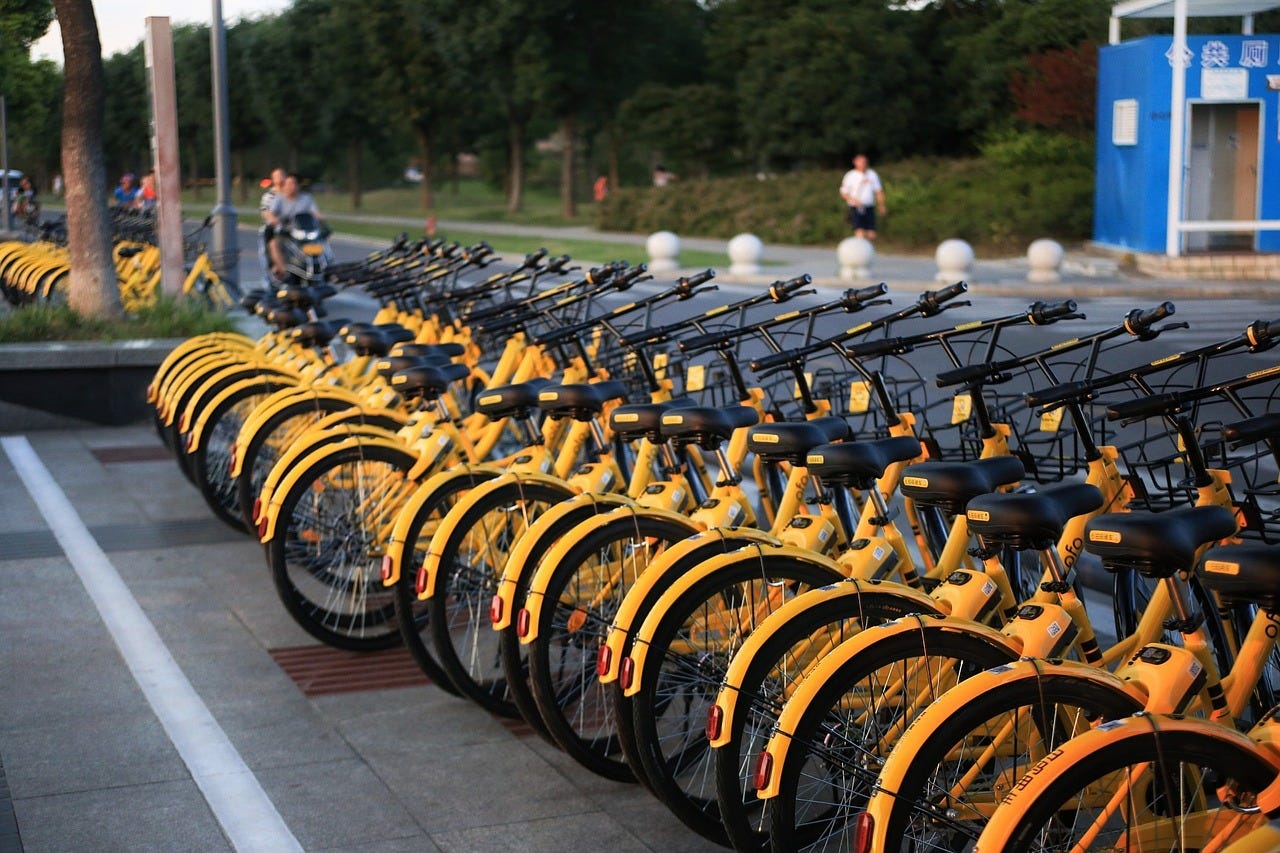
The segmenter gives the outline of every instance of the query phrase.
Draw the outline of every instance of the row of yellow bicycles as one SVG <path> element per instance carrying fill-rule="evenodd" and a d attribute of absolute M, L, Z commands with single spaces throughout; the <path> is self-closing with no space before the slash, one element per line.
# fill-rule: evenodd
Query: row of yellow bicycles
<path fill-rule="evenodd" d="M 65 300 L 70 271 L 64 220 L 49 220 L 41 223 L 33 241 L 0 241 L 0 292 L 11 305 L 48 304 Z M 155 238 L 153 218 L 139 213 L 112 209 L 110 214 L 113 237 L 113 257 L 123 308 L 131 312 L 154 305 L 161 291 L 160 253 Z M 226 310 L 234 307 L 238 293 L 216 273 L 204 248 L 211 221 L 207 221 L 184 237 L 185 264 L 183 275 L 182 292 L 185 298 L 198 300 L 213 309 Z"/>
<path fill-rule="evenodd" d="M 804 276 L 721 305 L 709 298 L 711 271 L 664 285 L 621 263 L 583 271 L 538 252 L 492 273 L 489 247 L 402 240 L 383 253 L 331 272 L 331 287 L 288 287 L 246 301 L 271 327 L 260 339 L 210 335 L 175 349 L 149 390 L 160 432 L 219 517 L 262 540 L 276 589 L 289 614 L 321 641 L 359 651 L 403 643 L 433 682 L 496 713 L 520 717 L 595 774 L 643 784 L 704 838 L 740 849 L 1126 849 L 1224 849 L 1264 822 L 1276 763 L 1266 747 L 1276 689 L 1273 548 L 1264 538 L 1274 514 L 1274 461 L 1280 427 L 1271 412 L 1277 368 L 1233 374 L 1243 354 L 1269 351 L 1280 324 L 1261 322 L 1217 344 L 1144 361 L 1132 351 L 1175 327 L 1172 303 L 1131 311 L 1116 324 L 1018 353 L 1010 330 L 1082 319 L 1071 301 L 955 325 L 928 321 L 963 302 L 963 283 L 894 306 L 883 284 L 816 302 Z M 1156 761 L 1091 765 L 1073 735 L 1101 738 L 1142 726 L 1161 750 L 1191 743 L 1175 773 Z M 325 299 L 342 287 L 362 286 L 383 305 L 372 324 L 322 318 Z M 1079 579 L 1112 571 L 1111 625 L 1093 626 Z M 815 334 L 821 316 L 858 314 L 838 335 Z M 1022 841 L 985 841 L 1008 822 Z M 1034 795 L 1040 779 L 1058 778 L 1053 799 Z M 1141 756 L 1139 738 L 1104 755 Z M 1203 748 L 1214 732 L 1237 749 Z M 1191 767 L 1209 753 L 1230 760 Z"/>

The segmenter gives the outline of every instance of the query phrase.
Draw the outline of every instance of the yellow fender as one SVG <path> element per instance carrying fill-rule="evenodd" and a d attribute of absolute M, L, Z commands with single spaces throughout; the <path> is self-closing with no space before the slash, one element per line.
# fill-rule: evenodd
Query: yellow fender
<path fill-rule="evenodd" d="M 598 529 L 608 526 L 621 517 L 629 519 L 642 514 L 651 518 L 663 518 L 688 527 L 690 537 L 695 536 L 700 529 L 686 516 L 674 511 L 656 508 L 645 508 L 628 501 L 612 511 L 588 518 L 568 532 L 537 565 L 530 580 L 524 608 L 529 611 L 529 619 L 526 631 L 519 639 L 522 644 L 532 643 L 539 633 L 541 604 L 551 578 L 558 566 L 561 558 L 569 546 Z M 655 560 L 640 576 L 645 578 L 659 561 Z"/>
<path fill-rule="evenodd" d="M 259 519 L 259 538 L 264 543 L 269 542 L 274 536 L 279 510 L 284 499 L 306 470 L 325 457 L 355 447 L 383 447 L 413 457 L 401 441 L 376 436 L 364 435 L 353 435 L 334 443 L 323 445 L 305 457 L 281 480 L 279 485 L 273 492 L 268 502 L 264 502 L 263 514 Z"/>
<path fill-rule="evenodd" d="M 365 436 L 381 438 L 395 443 L 403 448 L 405 443 L 394 432 L 378 427 L 357 422 L 345 423 L 340 422 L 341 416 L 348 416 L 359 409 L 353 409 L 334 413 L 309 430 L 296 442 L 282 454 L 264 480 L 259 496 L 261 506 L 264 510 L 270 503 L 283 480 L 296 470 L 296 466 L 321 449 L 350 437 Z M 260 513 L 253 521 L 260 523 L 263 517 Z"/>
<path fill-rule="evenodd" d="M 398 583 L 402 574 L 409 531 L 428 500 L 440 489 L 452 481 L 467 477 L 484 476 L 491 479 L 501 476 L 505 469 L 493 464 L 468 464 L 464 463 L 433 475 L 423 482 L 410 497 L 397 516 L 384 557 L 382 581 L 385 586 L 393 586 Z"/>
<path fill-rule="evenodd" d="M 543 563 L 554 560 L 550 551 L 554 548 L 558 551 L 561 543 L 576 541 L 577 527 L 561 539 L 548 541 L 550 532 L 572 516 L 585 514 L 586 520 L 631 503 L 631 498 L 613 493 L 583 493 L 553 506 L 537 518 L 534 522 L 516 541 L 509 552 L 507 563 L 499 582 L 491 614 L 492 626 L 495 630 L 502 630 L 512 626 L 516 592 L 522 578 L 535 575 Z"/>
<path fill-rule="evenodd" d="M 698 533 L 664 551 L 639 578 L 623 599 L 606 636 L 601 654 L 603 659 L 597 676 L 602 683 L 614 682 L 619 676 L 623 659 L 631 647 L 633 629 L 640 624 L 645 615 L 643 608 L 652 590 L 670 576 L 678 576 L 709 558 L 752 545 L 779 546 L 779 540 L 767 532 L 754 528 L 718 528 Z"/>
<path fill-rule="evenodd" d="M 894 595 L 902 599 L 906 612 L 937 612 L 936 603 L 926 593 L 898 583 L 852 578 L 806 592 L 786 602 L 777 610 L 769 614 L 750 634 L 732 658 L 715 705 L 720 708 L 720 728 L 718 736 L 710 740 L 711 746 L 718 748 L 729 743 L 742 681 L 760 649 L 794 617 L 808 608 L 837 599 L 860 597 L 866 592 Z"/>
<path fill-rule="evenodd" d="M 737 563 L 758 561 L 765 554 L 771 558 L 786 557 L 827 569 L 839 577 L 845 576 L 839 564 L 825 556 L 804 548 L 782 545 L 766 549 L 761 547 L 736 550 L 709 558 L 682 574 L 662 595 L 648 612 L 634 635 L 629 656 L 633 665 L 632 681 L 623 690 L 624 696 L 635 696 L 642 688 L 644 668 L 653 637 L 666 613 L 695 585 L 711 575 Z"/>
<path fill-rule="evenodd" d="M 269 420 L 281 411 L 302 400 L 326 398 L 340 400 L 354 407 L 360 403 L 357 395 L 345 389 L 334 387 L 319 389 L 312 387 L 290 385 L 275 392 L 254 409 L 242 425 L 235 442 L 236 448 L 243 448 L 251 444 L 257 433 Z M 243 456 L 237 453 L 232 460 L 232 477 L 238 477 L 242 470 Z"/>
<path fill-rule="evenodd" d="M 245 350 L 252 348 L 252 342 L 245 336 L 228 334 L 228 338 L 239 338 L 240 342 L 226 341 L 219 340 L 217 335 L 205 335 L 185 340 L 172 349 L 165 357 L 157 368 L 155 376 L 147 389 L 147 400 L 154 404 L 157 398 L 157 393 L 166 379 L 181 363 L 202 353 L 214 350 L 240 349 Z"/>
<path fill-rule="evenodd" d="M 838 677 L 843 666 L 870 647 L 890 637 L 905 634 L 918 634 L 923 624 L 939 627 L 945 632 L 964 633 L 983 639 L 994 647 L 1009 650 L 1008 639 L 1000 632 L 978 623 L 945 619 L 932 614 L 910 616 L 870 628 L 857 634 L 839 645 L 821 660 L 797 687 L 795 692 L 785 705 L 766 749 L 772 759 L 772 771 L 765 787 L 758 790 L 757 794 L 761 799 L 778 796 L 782 773 L 792 741 L 791 736 L 804 714 L 830 679 Z M 1011 657 L 1017 653 L 1010 651 Z"/>
<path fill-rule="evenodd" d="M 256 348 L 236 343 L 229 343 L 225 346 L 214 340 L 201 340 L 200 344 L 188 347 L 184 345 L 171 352 L 157 372 L 149 392 L 153 404 L 158 408 L 192 367 L 203 360 L 221 357 L 256 358 L 260 353 Z"/>
<path fill-rule="evenodd" d="M 1100 752 L 1112 750 L 1131 738 L 1144 738 L 1154 730 L 1168 735 L 1183 732 L 1192 732 L 1217 742 L 1216 752 L 1228 757 L 1260 756 L 1276 765 L 1276 771 L 1280 774 L 1280 765 L 1273 754 L 1262 749 L 1246 735 L 1226 726 L 1196 718 L 1144 713 L 1105 723 L 1072 739 L 1042 760 L 1012 788 L 982 833 L 975 851 L 1002 851 L 1007 849 L 1013 831 L 1022 815 L 1024 804 L 1057 781 L 1078 762 Z M 1237 827 L 1242 832 L 1261 824 L 1265 816 L 1259 815 Z M 1233 844 L 1228 850 L 1236 850 Z"/>
<path fill-rule="evenodd" d="M 1046 675 L 1066 675 L 1121 693 L 1134 694 L 1123 679 L 1106 670 L 1075 661 L 1038 659 L 1032 660 L 1023 659 L 995 667 L 966 679 L 953 687 L 928 707 L 910 723 L 881 768 L 877 786 L 877 791 L 898 791 L 902 783 L 904 772 L 910 768 L 910 758 L 917 754 L 936 727 L 937 722 L 951 716 L 953 709 L 966 707 L 993 689 L 1020 681 L 1035 682 Z M 873 815 L 876 838 L 887 844 L 881 833 L 888 824 L 893 803 L 893 796 L 876 793 L 868 804 L 867 811 Z M 1141 697 L 1134 695 L 1135 705 L 1142 707 Z"/>
<path fill-rule="evenodd" d="M 201 444 L 210 417 L 218 406 L 240 392 L 251 389 L 257 386 L 286 385 L 286 389 L 294 387 L 287 378 L 266 374 L 234 382 L 219 391 L 206 401 L 199 410 L 194 422 L 189 428 L 186 451 L 192 454 Z M 270 395 L 282 389 L 276 388 Z"/>
<path fill-rule="evenodd" d="M 427 600 L 433 597 L 440 572 L 441 549 L 437 543 L 442 543 L 455 532 L 460 521 L 471 506 L 493 491 L 515 482 L 538 483 L 567 489 L 568 484 L 562 479 L 554 475 L 533 471 L 508 472 L 477 487 L 460 500 L 442 519 L 433 538 L 422 568 L 422 584 L 417 594 L 418 600 Z"/>

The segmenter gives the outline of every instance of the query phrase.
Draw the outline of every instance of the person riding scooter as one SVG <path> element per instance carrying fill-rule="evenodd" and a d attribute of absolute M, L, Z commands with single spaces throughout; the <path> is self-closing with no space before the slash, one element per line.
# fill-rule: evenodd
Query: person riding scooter
<path fill-rule="evenodd" d="M 298 175 L 291 173 L 284 178 L 280 191 L 271 202 L 271 207 L 262 213 L 272 231 L 272 236 L 267 245 L 272 275 L 276 280 L 285 280 L 289 273 L 284 244 L 286 240 L 313 242 L 324 240 L 328 234 L 328 228 L 322 224 L 323 218 L 311 194 L 301 191 Z M 318 254 L 327 256 L 327 247 L 322 247 Z M 296 237 L 293 233 L 295 225 L 302 226 Z M 307 255 L 313 254 L 303 248 Z"/>

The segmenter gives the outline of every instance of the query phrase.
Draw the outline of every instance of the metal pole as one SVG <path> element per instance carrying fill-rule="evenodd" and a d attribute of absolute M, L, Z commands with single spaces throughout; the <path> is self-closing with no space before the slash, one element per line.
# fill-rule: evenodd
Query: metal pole
<path fill-rule="evenodd" d="M 3 230 L 7 232 L 12 230 L 11 204 L 9 174 L 9 164 L 7 150 L 7 112 L 5 96 L 0 94 L 0 169 L 3 169 L 3 174 L 0 178 L 0 192 L 4 198 L 3 211 Z"/>
<path fill-rule="evenodd" d="M 1171 51 L 1173 55 L 1171 62 L 1171 107 L 1168 184 L 1168 201 L 1166 225 L 1166 256 L 1177 257 L 1181 254 L 1182 235 L 1178 226 L 1182 220 L 1183 189 L 1185 178 L 1184 145 L 1186 105 L 1185 84 L 1189 63 L 1184 61 L 1187 34 L 1186 30 L 1187 0 L 1174 0 L 1174 31 Z"/>
<path fill-rule="evenodd" d="M 217 198 L 213 212 L 214 220 L 212 265 L 219 277 L 233 287 L 238 287 L 239 255 L 237 240 L 237 214 L 231 202 L 230 162 L 225 37 L 221 0 L 212 0 L 211 55 Z"/>

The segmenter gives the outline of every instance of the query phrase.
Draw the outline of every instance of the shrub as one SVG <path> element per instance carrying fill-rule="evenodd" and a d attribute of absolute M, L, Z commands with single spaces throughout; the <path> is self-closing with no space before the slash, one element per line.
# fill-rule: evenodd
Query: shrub
<path fill-rule="evenodd" d="M 83 317 L 64 304 L 29 305 L 0 316 L 0 343 L 35 342 L 65 340 L 111 340 L 165 338 L 184 338 L 203 333 L 235 330 L 234 320 L 223 313 L 210 310 L 194 302 L 161 298 L 153 305 L 120 319 L 100 319 Z"/>
<path fill-rule="evenodd" d="M 886 186 L 889 214 L 883 222 L 878 243 L 882 249 L 931 253 L 941 240 L 958 236 L 986 252 L 1021 252 L 1031 240 L 1044 236 L 1066 241 L 1087 239 L 1091 228 L 1093 187 L 1092 155 L 1085 142 L 1038 131 L 992 139 L 981 159 L 917 159 L 876 167 Z M 834 244 L 849 234 L 844 205 L 838 195 L 840 171 L 807 171 L 774 176 L 685 181 L 662 188 L 620 188 L 599 207 L 597 224 L 604 230 L 643 232 L 670 230 L 685 236 L 730 237 L 746 230 L 770 244 Z"/>

